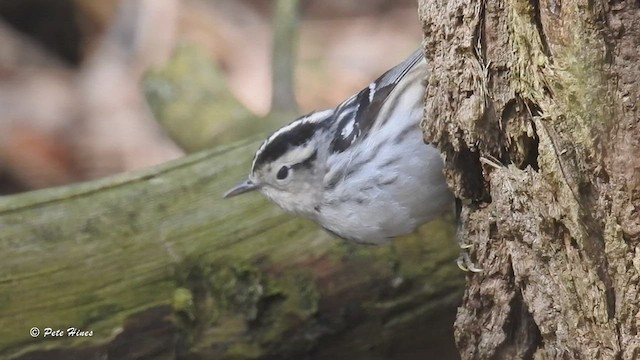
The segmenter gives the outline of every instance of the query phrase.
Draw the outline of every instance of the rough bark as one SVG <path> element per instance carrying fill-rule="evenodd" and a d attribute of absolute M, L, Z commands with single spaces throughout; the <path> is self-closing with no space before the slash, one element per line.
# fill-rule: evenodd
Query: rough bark
<path fill-rule="evenodd" d="M 350 246 L 330 238 L 314 224 L 286 215 L 257 194 L 230 200 L 220 199 L 224 190 L 245 175 L 257 143 L 253 140 L 196 154 L 142 173 L 122 175 L 94 182 L 0 198 L 0 359 L 161 359 L 178 358 L 201 359 L 337 359 L 424 359 L 424 352 L 429 350 L 432 359 L 451 358 L 455 353 L 451 324 L 461 293 L 463 277 L 453 262 L 457 251 L 450 241 L 452 228 L 444 221 L 433 223 L 418 237 L 404 239 L 389 247 Z M 30 327 L 61 329 L 72 327 L 94 332 L 92 337 L 31 338 Z M 429 334 L 430 341 L 423 342 L 423 334 Z"/>
<path fill-rule="evenodd" d="M 437 145 L 446 156 L 448 180 L 458 196 L 466 200 L 462 215 L 463 228 L 459 237 L 472 245 L 471 256 L 484 272 L 469 275 L 465 296 L 456 320 L 456 339 L 463 359 L 640 359 L 640 249 L 640 129 L 638 108 L 640 92 L 640 5 L 635 1 L 473 0 L 433 1 L 419 1 L 425 38 L 424 46 L 431 71 L 423 126 L 427 140 Z"/>

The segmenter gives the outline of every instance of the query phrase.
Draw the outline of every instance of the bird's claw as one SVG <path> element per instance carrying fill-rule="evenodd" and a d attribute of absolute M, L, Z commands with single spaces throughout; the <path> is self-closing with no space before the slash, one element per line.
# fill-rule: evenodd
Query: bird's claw
<path fill-rule="evenodd" d="M 463 251 L 458 258 L 456 262 L 458 267 L 463 271 L 468 272 L 478 273 L 483 271 L 483 269 L 476 266 L 470 258 L 468 253 L 469 252 Z"/>
<path fill-rule="evenodd" d="M 473 247 L 473 244 L 467 243 L 463 243 L 462 241 L 459 245 L 462 250 L 467 250 Z"/>

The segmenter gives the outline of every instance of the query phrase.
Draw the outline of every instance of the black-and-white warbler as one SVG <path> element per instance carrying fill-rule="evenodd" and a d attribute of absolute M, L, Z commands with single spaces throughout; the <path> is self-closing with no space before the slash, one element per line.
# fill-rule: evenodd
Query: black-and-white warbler
<path fill-rule="evenodd" d="M 334 109 L 314 112 L 301 117 L 272 134 L 256 152 L 249 178 L 227 192 L 225 198 L 257 189 L 285 210 L 313 220 L 330 232 L 342 238 L 361 243 L 380 244 L 398 236 L 412 232 L 420 225 L 452 208 L 453 198 L 447 187 L 442 171 L 443 163 L 439 153 L 433 146 L 424 143 L 419 124 L 422 118 L 427 68 L 422 52 L 418 50 L 403 62 L 388 71 L 357 94 L 346 100 Z"/>

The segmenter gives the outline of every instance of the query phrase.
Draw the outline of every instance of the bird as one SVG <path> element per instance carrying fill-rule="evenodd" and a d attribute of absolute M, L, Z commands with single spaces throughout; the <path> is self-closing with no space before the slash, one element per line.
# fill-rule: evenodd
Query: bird
<path fill-rule="evenodd" d="M 360 244 L 385 244 L 400 236 L 414 232 L 417 227 L 452 209 L 454 198 L 447 185 L 443 173 L 443 160 L 438 149 L 424 141 L 420 125 L 422 119 L 428 69 L 423 52 L 419 48 L 403 61 L 386 72 L 361 90 L 332 109 L 314 111 L 300 117 L 271 134 L 256 151 L 248 178 L 226 192 L 223 197 L 228 198 L 252 191 L 258 191 L 287 212 L 312 220 L 337 237 Z"/>

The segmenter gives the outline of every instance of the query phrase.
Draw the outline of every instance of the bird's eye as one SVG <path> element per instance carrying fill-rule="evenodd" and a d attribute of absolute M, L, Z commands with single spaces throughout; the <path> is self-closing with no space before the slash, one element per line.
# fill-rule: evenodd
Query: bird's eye
<path fill-rule="evenodd" d="M 289 174 L 289 167 L 285 166 L 282 166 L 276 175 L 276 177 L 278 180 L 282 180 L 286 179 Z"/>

